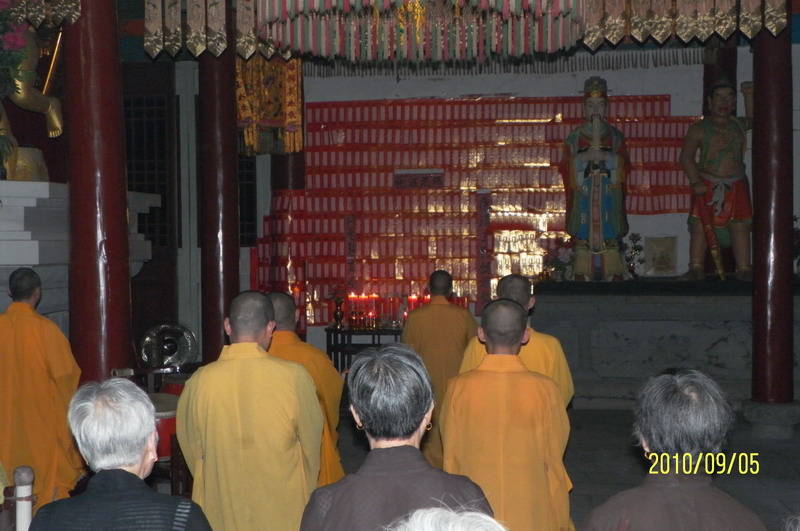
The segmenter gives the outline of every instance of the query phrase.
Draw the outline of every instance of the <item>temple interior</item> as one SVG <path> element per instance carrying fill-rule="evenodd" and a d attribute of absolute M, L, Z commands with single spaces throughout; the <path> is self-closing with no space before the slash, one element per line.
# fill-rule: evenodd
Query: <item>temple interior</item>
<path fill-rule="evenodd" d="M 449 4 L 420 0 L 398 4 L 430 4 L 422 19 L 402 18 L 397 9 L 365 12 L 347 38 L 333 38 L 330 28 L 310 26 L 295 36 L 291 20 L 255 20 L 249 41 L 221 22 L 216 39 L 200 39 L 184 7 L 184 35 L 176 36 L 175 15 L 154 17 L 142 1 L 84 2 L 76 19 L 37 31 L 43 57 L 34 66 L 38 89 L 63 106 L 63 134 L 55 136 L 52 116 L 7 98 L 2 104 L 20 152 L 15 172 L 0 180 L 0 289 L 17 267 L 33 267 L 42 278 L 43 297 L 37 312 L 55 321 L 69 339 L 84 382 L 129 374 L 153 393 L 184 382 L 189 369 L 215 361 L 227 340 L 222 326 L 231 300 L 241 290 L 289 292 L 300 310 L 297 334 L 329 355 L 342 375 L 360 348 L 398 340 L 407 313 L 429 301 L 428 275 L 442 269 L 453 275 L 453 302 L 478 317 L 504 275 L 521 274 L 535 281 L 536 304 L 529 325 L 561 340 L 576 392 L 568 412 L 573 430 L 564 460 L 575 487 L 569 499 L 576 524 L 612 494 L 638 484 L 648 465 L 631 443 L 630 426 L 635 393 L 644 379 L 670 367 L 689 366 L 707 372 L 726 391 L 738 413 L 731 450 L 760 453 L 763 465 L 758 476 L 720 476 L 717 484 L 760 516 L 770 529 L 780 529 L 786 516 L 800 515 L 800 416 L 768 433 L 759 427 L 763 404 L 796 406 L 800 383 L 796 338 L 800 329 L 800 161 L 800 0 L 787 0 L 783 26 L 760 25 L 741 13 L 730 28 L 659 35 L 654 24 L 644 34 L 627 18 L 618 37 L 600 14 L 547 13 L 534 25 L 533 2 L 514 3 L 501 28 L 486 37 L 477 4 L 454 15 Z M 703 255 L 705 281 L 679 282 L 678 277 L 694 264 L 687 221 L 692 193 L 679 157 L 690 126 L 708 112 L 707 90 L 723 75 L 736 87 L 754 81 L 754 124 L 743 151 L 753 205 L 752 280 L 736 280 L 741 265 L 726 248 L 719 263 Z M 585 81 L 600 75 L 608 87 L 607 119 L 626 137 L 629 169 L 623 202 L 627 227 L 619 239 L 623 271 L 615 278 L 580 282 L 573 265 L 553 266 L 562 248 L 570 248 L 570 193 L 562 178 L 565 138 L 584 122 Z M 339 447 L 345 472 L 356 471 L 369 448 L 342 403 Z M 378 23 L 403 25 L 408 35 L 383 43 L 366 38 Z M 170 472 L 162 461 L 156 484 L 168 493 Z M 744 116 L 744 97 L 738 93 L 733 115 Z M 588 8 L 612 3 L 583 0 Z M 768 11 L 783 2 L 762 1 Z"/>

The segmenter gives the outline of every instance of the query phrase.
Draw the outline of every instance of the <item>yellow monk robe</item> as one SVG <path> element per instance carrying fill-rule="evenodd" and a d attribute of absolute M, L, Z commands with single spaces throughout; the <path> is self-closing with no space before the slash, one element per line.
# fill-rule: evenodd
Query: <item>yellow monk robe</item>
<path fill-rule="evenodd" d="M 528 370 L 542 374 L 549 377 L 556 383 L 565 406 L 568 406 L 574 394 L 574 386 L 570 370 L 560 342 L 556 337 L 536 331 L 529 326 L 530 340 L 522 346 L 518 356 Z M 485 345 L 475 336 L 465 350 L 459 373 L 464 373 L 478 367 L 487 354 Z"/>
<path fill-rule="evenodd" d="M 436 405 L 434 409 L 432 422 L 434 426 L 422 444 L 423 454 L 432 466 L 442 469 L 442 448 L 441 435 L 438 426 L 439 412 L 449 379 L 457 375 L 464 351 L 468 343 L 477 334 L 477 324 L 474 318 L 466 308 L 451 304 L 444 296 L 437 295 L 432 297 L 429 303 L 410 312 L 401 337 L 402 342 L 410 346 L 420 355 L 429 373 L 434 390 Z"/>
<path fill-rule="evenodd" d="M 8 486 L 10 486 L 10 483 L 3 467 L 2 462 L 0 462 L 0 493 L 2 493 L 3 489 Z"/>
<path fill-rule="evenodd" d="M 27 465 L 33 467 L 35 476 L 33 491 L 39 498 L 36 508 L 57 499 L 65 498 L 84 472 L 83 461 L 74 444 L 67 422 L 67 411 L 70 400 L 78 385 L 80 371 L 73 357 L 68 341 L 55 323 L 39 314 L 27 303 L 13 302 L 0 317 L 0 460 L 10 475 L 17 466 Z"/>
<path fill-rule="evenodd" d="M 552 380 L 540 374 L 528 371 L 516 355 L 489 355 L 477 369 L 460 375 L 450 381 L 441 414 L 441 426 L 444 445 L 444 471 L 469 477 L 483 489 L 497 519 L 509 527 L 510 531 L 549 531 L 570 529 L 568 493 L 572 487 L 563 464 L 563 457 L 569 434 L 569 421 L 557 388 Z"/>
<path fill-rule="evenodd" d="M 271 344 L 268 353 L 274 356 L 303 365 L 309 373 L 316 387 L 317 397 L 325 414 L 326 424 L 323 434 L 320 462 L 320 473 L 317 486 L 324 486 L 335 482 L 345 476 L 337 448 L 338 434 L 336 430 L 339 422 L 340 403 L 343 387 L 343 380 L 330 359 L 323 351 L 301 340 L 294 331 L 274 331 Z"/>
<path fill-rule="evenodd" d="M 188 466 L 194 477 L 192 499 L 201 506 L 214 530 L 298 530 L 304 507 L 316 485 L 319 472 L 320 444 L 324 421 L 313 382 L 307 371 L 298 365 L 269 355 L 255 343 L 236 343 L 223 349 L 218 361 L 201 368 L 189 379 L 179 400 L 177 412 L 177 436 Z"/>

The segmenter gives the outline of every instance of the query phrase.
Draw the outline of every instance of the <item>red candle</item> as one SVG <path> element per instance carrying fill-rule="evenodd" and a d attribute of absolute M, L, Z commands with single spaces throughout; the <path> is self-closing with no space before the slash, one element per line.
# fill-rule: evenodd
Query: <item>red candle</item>
<path fill-rule="evenodd" d="M 417 308 L 419 303 L 417 294 L 413 294 L 409 296 L 408 308 L 408 312 Z"/>

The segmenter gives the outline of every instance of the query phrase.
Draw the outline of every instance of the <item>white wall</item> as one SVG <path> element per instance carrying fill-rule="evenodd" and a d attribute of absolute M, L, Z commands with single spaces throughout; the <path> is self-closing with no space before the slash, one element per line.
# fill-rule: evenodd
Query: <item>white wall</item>
<path fill-rule="evenodd" d="M 638 62 L 627 51 L 617 55 L 618 60 L 600 53 L 593 57 L 578 57 L 566 61 L 574 61 L 574 65 L 564 64 L 562 73 L 542 74 L 523 74 L 431 75 L 411 75 L 407 74 L 378 76 L 304 77 L 305 102 L 312 102 L 433 97 L 445 98 L 472 95 L 502 95 L 526 97 L 549 97 L 579 94 L 587 77 L 598 74 L 606 79 L 612 95 L 668 94 L 672 96 L 671 103 L 672 114 L 678 116 L 696 116 L 702 113 L 702 88 L 703 70 L 699 53 L 665 50 L 641 53 L 651 54 L 650 65 L 677 59 L 678 66 L 652 66 L 648 68 L 624 68 L 624 64 Z M 677 266 L 679 272 L 684 270 L 688 261 L 688 236 L 685 213 L 629 217 L 630 232 L 639 232 L 643 237 L 677 236 Z M 800 76 L 795 76 L 793 105 L 794 123 L 794 149 L 800 151 Z M 739 47 L 737 78 L 741 81 L 752 79 L 752 55 L 748 47 Z M 792 63 L 794 72 L 800 72 L 800 45 L 793 45 Z M 794 212 L 800 212 L 800 186 L 794 186 Z M 597 66 L 622 67 L 615 69 L 601 69 Z M 582 65 L 596 68 L 579 70 Z M 743 111 L 743 104 L 740 97 L 739 110 Z M 748 151 L 746 158 L 748 165 L 750 156 Z"/>

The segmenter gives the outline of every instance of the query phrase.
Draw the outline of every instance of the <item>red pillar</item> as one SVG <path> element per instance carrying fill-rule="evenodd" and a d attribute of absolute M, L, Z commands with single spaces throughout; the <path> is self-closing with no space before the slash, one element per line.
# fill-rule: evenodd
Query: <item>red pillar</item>
<path fill-rule="evenodd" d="M 218 58 L 206 50 L 199 58 L 199 163 L 198 172 L 201 260 L 202 317 L 203 362 L 215 361 L 225 343 L 223 323 L 231 301 L 238 292 L 239 256 L 238 186 L 237 171 L 237 136 L 235 80 L 235 44 L 231 34 L 232 11 L 228 8 L 228 47 Z"/>
<path fill-rule="evenodd" d="M 792 236 L 792 200 L 793 194 L 792 141 L 791 2 L 787 2 L 789 24 L 776 38 L 763 28 L 754 40 L 753 70 L 754 74 L 753 185 L 754 221 L 753 242 L 754 290 L 753 303 L 753 401 L 772 403 L 787 403 L 793 400 L 793 363 Z"/>
<path fill-rule="evenodd" d="M 64 28 L 66 132 L 68 138 L 71 236 L 70 253 L 70 339 L 75 357 L 82 370 L 82 381 L 108 379 L 111 369 L 131 366 L 133 360 L 130 326 L 130 303 L 125 151 L 116 5 L 116 1 L 108 0 L 100 2 L 84 2 L 77 22 Z"/>

